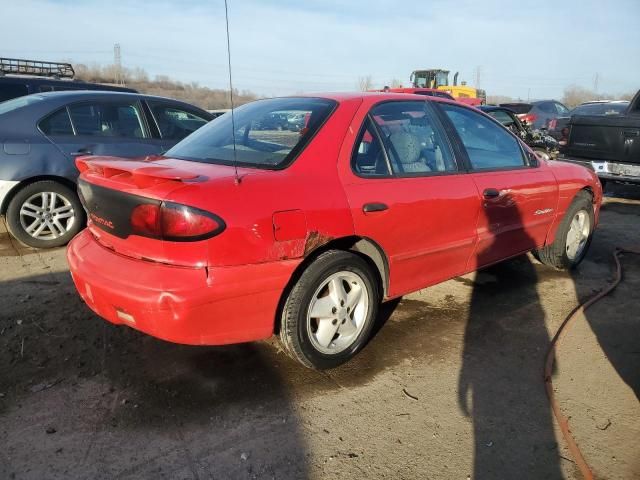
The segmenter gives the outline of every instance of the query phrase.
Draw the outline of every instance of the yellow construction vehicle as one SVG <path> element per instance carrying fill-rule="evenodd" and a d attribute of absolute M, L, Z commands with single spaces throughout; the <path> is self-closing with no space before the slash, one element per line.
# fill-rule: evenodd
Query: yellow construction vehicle
<path fill-rule="evenodd" d="M 442 90 L 451 94 L 456 100 L 473 105 L 486 104 L 486 93 L 484 90 L 466 85 L 464 81 L 459 85 L 457 84 L 458 72 L 454 74 L 452 86 L 449 82 L 449 75 L 450 71 L 441 69 L 430 69 L 426 70 L 416 70 L 410 75 L 410 80 L 414 88 L 430 88 Z"/>

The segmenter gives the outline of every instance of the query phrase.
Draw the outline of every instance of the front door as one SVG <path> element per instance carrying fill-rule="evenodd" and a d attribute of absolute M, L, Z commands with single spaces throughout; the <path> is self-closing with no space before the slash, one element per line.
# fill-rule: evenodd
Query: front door
<path fill-rule="evenodd" d="M 543 245 L 554 217 L 557 200 L 557 183 L 552 173 L 544 164 L 530 158 L 516 137 L 492 119 L 469 108 L 450 104 L 440 104 L 440 109 L 455 131 L 466 155 L 467 167 L 481 197 L 482 206 L 477 225 L 478 239 L 476 253 L 470 258 L 469 271 L 530 250 Z"/>
<path fill-rule="evenodd" d="M 354 222 L 356 235 L 375 240 L 386 253 L 389 264 L 389 296 L 394 297 L 431 285 L 464 272 L 474 245 L 480 200 L 472 177 L 459 170 L 445 133 L 430 107 L 424 101 L 393 101 L 381 103 L 373 107 L 364 120 L 356 120 L 352 128 L 359 132 L 354 145 L 350 170 L 343 179 Z"/>

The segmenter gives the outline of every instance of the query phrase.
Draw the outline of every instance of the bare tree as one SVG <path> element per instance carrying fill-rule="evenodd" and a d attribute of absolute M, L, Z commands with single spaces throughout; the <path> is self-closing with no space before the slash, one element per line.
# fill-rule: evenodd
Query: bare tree
<path fill-rule="evenodd" d="M 230 108 L 228 90 L 207 88 L 200 86 L 197 82 L 183 83 L 175 80 L 165 75 L 157 75 L 154 80 L 150 80 L 147 72 L 138 67 L 131 69 L 122 67 L 121 76 L 127 86 L 135 89 L 142 93 L 179 99 L 206 109 Z M 94 64 L 88 66 L 83 64 L 74 64 L 77 79 L 100 83 L 113 83 L 115 78 L 113 65 L 102 66 Z M 234 102 L 237 106 L 255 99 L 259 97 L 250 91 L 238 92 L 234 91 Z"/>
<path fill-rule="evenodd" d="M 366 75 L 368 76 L 360 77 L 358 79 L 358 89 L 361 91 L 366 91 L 371 89 L 372 87 L 372 79 L 371 75 Z"/>
<path fill-rule="evenodd" d="M 395 78 L 394 78 L 390 81 L 389 86 L 392 88 L 400 88 L 402 87 L 402 83 L 399 79 Z"/>

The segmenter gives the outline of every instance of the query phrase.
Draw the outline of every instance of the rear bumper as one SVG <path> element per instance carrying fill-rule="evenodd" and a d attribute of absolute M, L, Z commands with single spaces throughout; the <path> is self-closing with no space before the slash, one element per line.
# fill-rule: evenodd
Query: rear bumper
<path fill-rule="evenodd" d="M 286 261 L 228 267 L 202 268 L 184 268 L 126 257 L 109 250 L 98 243 L 86 229 L 68 245 L 67 256 L 72 276 L 77 289 L 83 299 L 92 310 L 111 323 L 127 325 L 155 337 L 177 343 L 197 345 L 217 345 L 250 341 L 267 338 L 273 333 L 275 315 L 282 292 L 299 262 Z"/>
<path fill-rule="evenodd" d="M 557 160 L 565 161 L 582 165 L 594 171 L 600 179 L 632 183 L 640 183 L 640 165 L 628 164 L 607 161 L 589 160 L 560 155 Z"/>

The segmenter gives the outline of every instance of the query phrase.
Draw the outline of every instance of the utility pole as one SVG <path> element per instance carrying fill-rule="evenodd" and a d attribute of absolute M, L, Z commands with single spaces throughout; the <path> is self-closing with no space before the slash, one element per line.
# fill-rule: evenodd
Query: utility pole
<path fill-rule="evenodd" d="M 114 58 L 115 76 L 116 74 L 115 83 L 124 85 L 124 83 L 122 76 L 121 53 L 120 43 L 116 43 L 114 46 Z"/>
<path fill-rule="evenodd" d="M 599 73 L 597 72 L 595 73 L 594 82 L 594 90 L 596 94 L 598 91 Z"/>
<path fill-rule="evenodd" d="M 480 87 L 481 77 L 481 71 L 482 67 L 481 66 L 477 66 L 476 69 L 476 76 L 475 87 L 478 88 Z"/>

